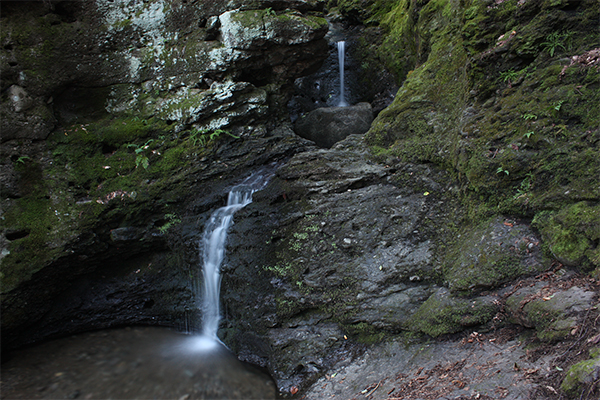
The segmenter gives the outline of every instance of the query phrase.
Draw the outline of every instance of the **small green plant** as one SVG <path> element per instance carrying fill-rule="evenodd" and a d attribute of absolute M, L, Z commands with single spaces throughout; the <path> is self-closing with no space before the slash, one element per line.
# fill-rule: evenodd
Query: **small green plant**
<path fill-rule="evenodd" d="M 306 233 L 299 233 L 297 232 L 293 234 L 294 238 L 296 238 L 298 240 L 304 240 L 308 239 L 308 234 Z"/>
<path fill-rule="evenodd" d="M 522 136 L 524 136 L 529 139 L 535 132 L 534 131 L 530 131 L 526 133 Z"/>
<path fill-rule="evenodd" d="M 529 113 L 524 113 L 522 116 L 523 119 L 528 120 L 536 120 L 538 119 L 537 115 Z"/>
<path fill-rule="evenodd" d="M 270 7 L 269 7 L 265 9 L 266 13 L 266 15 L 271 16 L 275 16 L 277 15 L 275 11 Z"/>
<path fill-rule="evenodd" d="M 198 143 L 202 147 L 207 146 L 210 142 L 215 140 L 222 134 L 226 134 L 236 139 L 241 138 L 232 134 L 228 131 L 220 129 L 217 129 L 211 132 L 207 129 L 196 129 L 191 131 L 189 137 L 195 147 Z"/>
<path fill-rule="evenodd" d="M 507 82 L 510 84 L 518 79 L 521 74 L 513 69 L 500 73 L 500 78 L 501 78 L 503 82 Z"/>
<path fill-rule="evenodd" d="M 312 225 L 305 228 L 306 231 L 311 232 L 318 232 L 320 229 L 319 225 L 315 225 L 317 224 L 313 225 Z"/>
<path fill-rule="evenodd" d="M 207 145 L 208 139 L 207 131 L 205 130 L 194 130 L 190 132 L 189 140 L 194 144 L 192 145 L 196 146 L 199 144 L 203 147 Z"/>
<path fill-rule="evenodd" d="M 507 82 L 509 86 L 513 87 L 512 86 L 512 84 L 516 83 L 521 77 L 527 78 L 531 76 L 532 74 L 527 72 L 529 67 L 526 67 L 522 69 L 517 71 L 513 69 L 506 71 L 500 73 L 500 78 L 503 82 Z"/>
<path fill-rule="evenodd" d="M 555 103 L 553 108 L 558 112 L 561 110 L 562 104 L 566 102 L 566 100 L 560 100 Z"/>
<path fill-rule="evenodd" d="M 16 164 L 17 163 L 25 164 L 25 161 L 31 158 L 28 156 L 21 156 L 16 160 Z"/>
<path fill-rule="evenodd" d="M 291 263 L 287 263 L 282 265 L 277 264 L 273 266 L 263 266 L 263 269 L 272 273 L 280 277 L 286 277 L 292 273 L 293 271 L 293 267 Z"/>
<path fill-rule="evenodd" d="M 546 37 L 546 41 L 541 44 L 543 51 L 548 51 L 549 55 L 553 57 L 556 51 L 560 48 L 566 51 L 568 49 L 564 44 L 569 42 L 574 32 L 567 31 L 562 33 L 554 32 Z"/>
<path fill-rule="evenodd" d="M 517 193 L 515 194 L 513 198 L 516 199 L 523 196 L 527 195 L 531 189 L 532 185 L 533 175 L 534 174 L 530 172 L 524 179 L 521 183 L 519 188 L 517 189 Z"/>
<path fill-rule="evenodd" d="M 165 224 L 158 228 L 160 233 L 163 234 L 167 232 L 171 227 L 181 222 L 181 220 L 176 214 L 168 213 L 170 214 L 165 214 L 165 218 L 167 221 Z"/>
<path fill-rule="evenodd" d="M 141 165 L 146 170 L 149 166 L 149 160 L 148 156 L 144 154 L 144 150 L 146 150 L 149 148 L 149 144 L 155 140 L 149 139 L 144 145 L 140 146 L 136 144 L 128 144 L 126 148 L 133 148 L 136 155 L 136 168 Z"/>
<path fill-rule="evenodd" d="M 497 174 L 504 173 L 507 175 L 509 175 L 509 171 L 505 169 L 501 166 L 499 167 L 498 168 L 496 172 Z"/>

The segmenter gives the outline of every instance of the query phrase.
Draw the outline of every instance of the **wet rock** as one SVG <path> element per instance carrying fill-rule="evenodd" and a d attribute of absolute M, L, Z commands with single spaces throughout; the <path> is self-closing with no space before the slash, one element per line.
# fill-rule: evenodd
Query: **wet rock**
<path fill-rule="evenodd" d="M 327 22 L 323 18 L 309 17 L 294 11 L 289 11 L 279 14 L 271 10 L 232 10 L 219 16 L 222 41 L 224 45 L 232 48 L 244 50 L 255 50 L 265 46 L 280 45 L 297 45 L 307 43 L 322 38 L 327 31 Z"/>
<path fill-rule="evenodd" d="M 332 366 L 330 354 L 334 353 L 344 343 L 344 333 L 336 324 L 326 323 L 312 325 L 300 326 L 292 328 L 278 328 L 270 330 L 268 338 L 268 344 L 277 356 L 277 368 L 272 372 L 281 392 L 285 393 L 293 386 L 302 387 L 304 383 L 315 376 L 319 376 Z"/>
<path fill-rule="evenodd" d="M 560 262 L 568 266 L 581 266 L 586 269 L 600 266 L 600 250 L 596 244 L 600 238 L 600 206 L 587 202 L 579 202 L 565 207 L 557 212 L 544 212 L 537 214 L 533 225 L 539 228 L 544 238 L 548 243 L 551 252 Z"/>
<path fill-rule="evenodd" d="M 458 332 L 466 328 L 484 324 L 491 320 L 494 315 L 499 311 L 499 303 L 494 296 L 490 296 L 476 297 L 471 299 L 457 298 L 453 296 L 447 288 L 440 288 L 422 304 L 420 308 L 413 314 L 405 325 L 406 329 L 421 332 L 434 337 L 444 334 Z"/>
<path fill-rule="evenodd" d="M 589 350 L 590 359 L 577 363 L 570 367 L 561 385 L 561 389 L 571 396 L 583 395 L 588 387 L 593 391 L 593 385 L 597 382 L 600 377 L 600 348 L 594 348 Z"/>
<path fill-rule="evenodd" d="M 359 103 L 358 105 L 345 107 L 337 107 L 319 108 L 298 119 L 295 124 L 295 132 L 302 137 L 315 142 L 319 147 L 330 148 L 336 143 L 351 135 L 358 134 L 363 134 L 369 130 L 373 117 L 372 109 L 369 103 Z"/>
<path fill-rule="evenodd" d="M 138 228 L 134 227 L 122 227 L 115 229 L 111 230 L 110 237 L 113 242 L 124 242 L 136 240 L 140 240 L 142 238 L 144 231 Z"/>
<path fill-rule="evenodd" d="M 454 291 L 476 291 L 495 287 L 509 280 L 525 274 L 529 274 L 543 269 L 542 258 L 540 250 L 540 240 L 528 225 L 497 217 L 482 223 L 480 226 L 468 229 L 458 240 L 454 253 L 448 258 L 445 275 L 450 289 Z"/>
<path fill-rule="evenodd" d="M 506 308 L 512 321 L 530 328 L 535 328 L 540 339 L 550 341 L 562 339 L 570 335 L 579 324 L 581 315 L 593 306 L 597 294 L 593 291 L 576 286 L 563 290 L 557 288 L 544 282 L 538 282 L 533 286 L 529 286 L 519 289 L 507 299 Z"/>
<path fill-rule="evenodd" d="M 436 220 L 446 213 L 434 199 L 395 185 L 396 172 L 372 161 L 360 135 L 351 135 L 329 150 L 313 149 L 296 155 L 280 169 L 266 189 L 254 195 L 254 202 L 238 212 L 229 237 L 228 261 L 223 273 L 223 301 L 229 312 L 224 332 L 226 342 L 237 346 L 236 351 L 242 358 L 258 362 L 268 368 L 276 378 L 280 387 L 295 386 L 303 388 L 323 373 L 332 362 L 353 352 L 353 348 L 308 332 L 319 332 L 327 326 L 351 339 L 372 343 L 383 332 L 396 332 L 403 329 L 408 319 L 433 292 L 439 247 L 429 234 L 424 221 L 431 218 Z M 297 332 L 305 332 L 303 341 L 284 346 L 275 346 L 272 338 L 293 337 Z M 442 180 L 433 169 L 424 174 L 440 192 L 450 183 Z M 316 360 L 314 367 L 296 368 L 304 359 Z"/>

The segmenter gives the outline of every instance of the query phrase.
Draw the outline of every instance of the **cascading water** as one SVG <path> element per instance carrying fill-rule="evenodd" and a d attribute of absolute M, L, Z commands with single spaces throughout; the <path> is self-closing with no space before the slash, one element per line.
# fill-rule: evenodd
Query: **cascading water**
<path fill-rule="evenodd" d="M 340 84 L 340 95 L 338 105 L 340 107 L 344 107 L 348 106 L 348 105 L 345 99 L 345 84 L 344 80 L 345 80 L 344 74 L 345 64 L 344 66 L 345 60 L 345 41 L 337 41 L 338 57 L 339 70 Z"/>
<path fill-rule="evenodd" d="M 228 198 L 227 205 L 216 210 L 211 216 L 206 225 L 202 241 L 203 269 L 204 285 L 202 309 L 203 314 L 202 337 L 206 343 L 200 345 L 201 347 L 218 341 L 217 333 L 220 319 L 220 287 L 221 279 L 220 268 L 225 255 L 225 244 L 228 228 L 232 225 L 234 213 L 252 202 L 252 193 L 262 189 L 266 184 L 273 173 L 257 173 L 249 177 L 240 184 L 231 189 Z"/>

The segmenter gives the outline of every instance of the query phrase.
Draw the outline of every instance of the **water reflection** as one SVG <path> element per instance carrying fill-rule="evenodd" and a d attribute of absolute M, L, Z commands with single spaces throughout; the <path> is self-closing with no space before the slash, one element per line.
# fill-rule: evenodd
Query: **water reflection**
<path fill-rule="evenodd" d="M 84 399 L 172 399 L 181 400 L 204 399 L 274 399 L 276 395 L 275 386 L 269 376 L 248 365 L 241 362 L 219 343 L 206 338 L 186 335 L 162 328 L 137 327 L 83 334 L 50 342 L 12 353 L 12 357 L 2 365 L 1 393 L 3 399 L 55 399 L 59 398 Z"/>

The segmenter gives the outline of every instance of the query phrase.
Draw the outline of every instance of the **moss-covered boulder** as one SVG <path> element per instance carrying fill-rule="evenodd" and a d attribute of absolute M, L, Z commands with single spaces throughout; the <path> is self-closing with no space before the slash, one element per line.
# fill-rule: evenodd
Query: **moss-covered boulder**
<path fill-rule="evenodd" d="M 499 310 L 499 303 L 496 298 L 489 296 L 477 297 L 470 299 L 454 297 L 446 288 L 440 288 L 424 302 L 421 306 L 408 320 L 405 325 L 407 330 L 424 333 L 430 336 L 435 337 L 445 334 L 458 332 L 467 328 L 485 324 L 490 321 Z"/>
<path fill-rule="evenodd" d="M 533 223 L 541 232 L 551 253 L 562 263 L 569 266 L 580 266 L 587 269 L 600 267 L 600 248 L 598 244 L 600 237 L 600 205 L 589 202 L 579 202 L 563 208 L 555 212 L 549 211 L 538 213 Z"/>
<path fill-rule="evenodd" d="M 580 397 L 584 395 L 587 390 L 593 390 L 593 387 L 600 378 L 600 348 L 594 348 L 589 351 L 590 359 L 577 363 L 570 367 L 561 385 L 561 389 L 567 393 L 571 397 Z"/>
<path fill-rule="evenodd" d="M 540 240 L 527 224 L 508 219 L 496 218 L 481 223 L 479 226 L 466 228 L 457 239 L 446 260 L 445 275 L 448 287 L 454 292 L 470 292 L 498 287 L 499 285 L 517 277 L 538 272 L 544 268 L 540 247 Z"/>
<path fill-rule="evenodd" d="M 526 327 L 535 329 L 539 338 L 546 341 L 560 340 L 570 335 L 573 330 L 579 325 L 581 317 L 589 308 L 593 306 L 596 293 L 574 285 L 565 291 L 542 282 L 539 282 L 532 286 L 528 286 L 518 289 L 507 299 L 506 307 L 511 320 Z"/>

